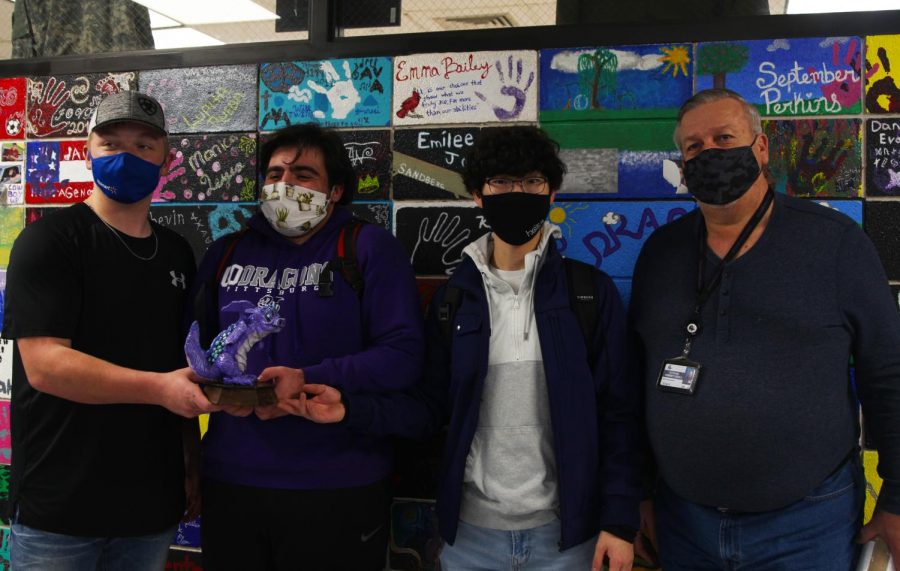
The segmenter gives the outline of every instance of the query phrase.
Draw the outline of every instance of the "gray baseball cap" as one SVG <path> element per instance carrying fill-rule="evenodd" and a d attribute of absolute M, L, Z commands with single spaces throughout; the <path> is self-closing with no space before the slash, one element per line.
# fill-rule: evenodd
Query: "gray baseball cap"
<path fill-rule="evenodd" d="M 162 107 L 156 99 L 151 96 L 135 91 L 121 91 L 110 95 L 101 101 L 89 123 L 88 132 L 93 132 L 96 128 L 119 122 L 127 121 L 141 123 L 158 129 L 163 135 L 167 134 L 164 115 Z"/>

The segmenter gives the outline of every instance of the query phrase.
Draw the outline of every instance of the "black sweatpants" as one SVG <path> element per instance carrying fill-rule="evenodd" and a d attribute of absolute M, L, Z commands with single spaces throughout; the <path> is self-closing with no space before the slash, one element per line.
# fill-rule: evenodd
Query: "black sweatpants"
<path fill-rule="evenodd" d="M 390 524 L 389 513 L 391 498 L 387 481 L 362 487 L 322 490 L 281 490 L 234 485 L 207 479 L 203 482 L 201 533 L 204 571 L 380 571 L 384 569 Z"/>

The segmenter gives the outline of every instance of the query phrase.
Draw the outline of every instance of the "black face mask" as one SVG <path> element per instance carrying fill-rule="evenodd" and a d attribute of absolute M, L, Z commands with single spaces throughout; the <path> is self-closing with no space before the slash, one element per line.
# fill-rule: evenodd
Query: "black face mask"
<path fill-rule="evenodd" d="M 714 205 L 725 205 L 737 200 L 749 190 L 760 174 L 760 167 L 753 152 L 752 143 L 748 146 L 725 149 L 713 148 L 706 149 L 693 158 L 684 163 L 683 173 L 688 190 L 699 202 Z"/>
<path fill-rule="evenodd" d="M 550 194 L 531 194 L 520 192 L 510 192 L 505 194 L 495 195 L 486 194 L 482 196 L 482 210 L 485 218 L 494 233 L 507 244 L 519 246 L 526 243 L 539 233 L 550 209 Z"/>

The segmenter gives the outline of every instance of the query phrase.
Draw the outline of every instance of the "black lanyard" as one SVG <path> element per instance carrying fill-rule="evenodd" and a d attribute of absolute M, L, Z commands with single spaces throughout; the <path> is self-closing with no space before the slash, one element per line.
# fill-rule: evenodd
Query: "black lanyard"
<path fill-rule="evenodd" d="M 712 294 L 719 286 L 725 266 L 735 258 L 763 217 L 774 199 L 774 189 L 769 188 L 755 212 L 744 227 L 734 243 L 725 256 L 718 265 L 708 283 L 704 284 L 704 277 L 706 262 L 706 240 L 707 236 L 705 223 L 701 220 L 701 225 L 698 249 L 697 298 L 693 314 L 686 324 L 685 329 L 687 334 L 683 351 L 684 357 L 688 356 L 693 338 L 700 333 L 701 312 L 704 305 Z"/>

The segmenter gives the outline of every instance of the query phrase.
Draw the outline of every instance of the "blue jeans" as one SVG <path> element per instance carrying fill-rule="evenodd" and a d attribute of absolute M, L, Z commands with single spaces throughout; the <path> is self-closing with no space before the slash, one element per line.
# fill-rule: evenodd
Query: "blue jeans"
<path fill-rule="evenodd" d="M 560 524 L 558 519 L 545 525 L 525 530 L 506 531 L 484 528 L 460 521 L 454 545 L 445 544 L 440 554 L 441 571 L 513 571 L 524 570 L 547 571 L 590 571 L 596 543 L 596 537 L 564 551 L 559 552 Z"/>
<path fill-rule="evenodd" d="M 11 527 L 10 552 L 11 569 L 19 571 L 160 571 L 165 568 L 169 546 L 173 540 L 177 525 L 159 534 L 134 537 L 83 537 L 52 533 L 14 523 Z"/>
<path fill-rule="evenodd" d="M 809 569 L 819 571 L 847 571 L 854 568 L 859 551 L 854 539 L 861 526 L 864 501 L 864 475 L 856 453 L 853 457 L 804 498 L 782 509 L 759 513 L 731 513 L 685 501 L 663 485 L 656 497 L 656 519 L 660 558 L 664 571 L 748 570 L 765 571 Z"/>

